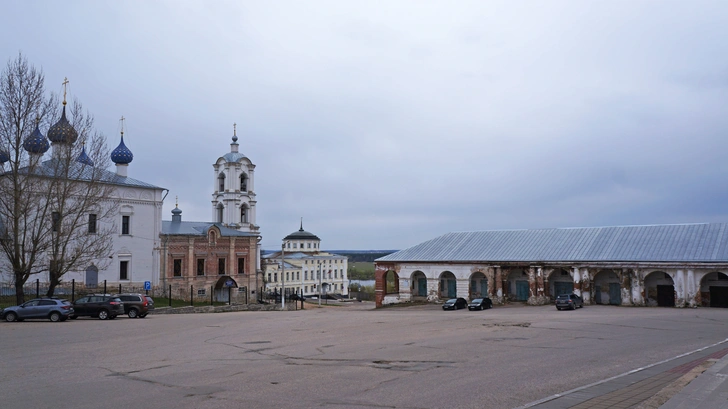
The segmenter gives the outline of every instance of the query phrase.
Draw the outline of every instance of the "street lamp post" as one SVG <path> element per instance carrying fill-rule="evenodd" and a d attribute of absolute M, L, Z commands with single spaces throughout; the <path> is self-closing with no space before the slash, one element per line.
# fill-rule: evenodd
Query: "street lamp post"
<path fill-rule="evenodd" d="M 319 308 L 321 305 L 321 299 L 322 293 L 321 291 L 322 285 L 321 286 L 322 281 L 322 277 L 321 279 L 322 273 L 320 260 L 318 260 L 319 273 L 318 276 L 319 280 L 318 291 L 319 295 L 318 298 L 318 302 Z"/>
<path fill-rule="evenodd" d="M 285 252 L 285 243 L 282 244 L 281 259 L 281 277 L 282 289 L 281 293 L 282 305 L 282 310 L 285 310 L 285 260 L 284 256 Z"/>

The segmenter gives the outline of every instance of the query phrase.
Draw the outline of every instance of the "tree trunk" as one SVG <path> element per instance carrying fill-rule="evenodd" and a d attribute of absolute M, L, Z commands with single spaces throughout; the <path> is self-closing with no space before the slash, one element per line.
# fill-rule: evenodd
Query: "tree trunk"
<path fill-rule="evenodd" d="M 16 294 L 16 299 L 17 305 L 21 305 L 24 301 L 23 283 L 16 280 L 15 286 Z"/>

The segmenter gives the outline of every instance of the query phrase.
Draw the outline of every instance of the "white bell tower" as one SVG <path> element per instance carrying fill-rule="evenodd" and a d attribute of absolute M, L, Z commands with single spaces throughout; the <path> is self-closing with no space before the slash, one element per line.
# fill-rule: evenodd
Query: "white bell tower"
<path fill-rule="evenodd" d="M 230 147 L 230 151 L 221 157 L 213 164 L 214 172 L 212 203 L 212 221 L 243 232 L 258 233 L 260 228 L 256 224 L 256 197 L 254 191 L 254 172 L 255 166 L 246 156 L 239 152 L 238 138 L 236 134 L 236 124 L 234 124 L 234 133 Z"/>

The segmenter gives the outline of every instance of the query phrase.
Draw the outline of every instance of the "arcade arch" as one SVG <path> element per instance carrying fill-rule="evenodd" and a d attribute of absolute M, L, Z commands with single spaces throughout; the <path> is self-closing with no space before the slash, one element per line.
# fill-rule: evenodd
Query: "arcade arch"
<path fill-rule="evenodd" d="M 700 283 L 701 305 L 705 306 L 723 308 L 728 308 L 728 275 L 721 272 L 711 272 L 703 277 Z"/>
<path fill-rule="evenodd" d="M 668 273 L 661 271 L 654 271 L 645 276 L 644 283 L 645 301 L 648 306 L 666 306 L 675 307 L 675 295 L 674 282 L 672 278 Z"/>

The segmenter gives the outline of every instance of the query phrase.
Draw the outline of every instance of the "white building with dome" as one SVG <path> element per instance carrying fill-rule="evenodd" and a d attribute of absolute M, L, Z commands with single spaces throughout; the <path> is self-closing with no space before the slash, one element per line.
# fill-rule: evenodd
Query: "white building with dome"
<path fill-rule="evenodd" d="M 97 181 L 112 187 L 111 194 L 101 202 L 107 209 L 98 209 L 97 213 L 89 212 L 87 216 L 88 235 L 92 236 L 103 230 L 112 229 L 112 251 L 101 258 L 63 276 L 62 283 L 70 283 L 73 279 L 77 284 L 92 288 L 100 287 L 105 283 L 111 289 L 121 284 L 125 289 L 136 287 L 141 290 L 147 280 L 153 286 L 159 285 L 160 276 L 160 238 L 163 202 L 167 189 L 130 177 L 127 172 L 134 156 L 124 142 L 124 134 L 122 129 L 119 145 L 111 152 L 110 158 L 117 168 L 115 172 L 98 168 L 87 154 L 84 145 L 70 171 L 82 181 L 91 181 L 91 174 Z M 23 147 L 28 153 L 31 161 L 39 165 L 34 171 L 39 177 L 55 177 L 54 162 L 61 149 L 79 149 L 75 144 L 79 135 L 66 117 L 65 100 L 62 115 L 58 122 L 49 128 L 47 136 L 43 135 L 39 126 L 24 140 Z M 0 257 L 0 285 L 14 286 L 14 275 L 3 253 Z M 0 154 L 0 176 L 5 170 L 5 163 L 11 158 L 7 151 Z M 41 283 L 49 281 L 46 273 L 32 275 L 27 285 L 39 278 Z M 102 219 L 97 214 L 105 214 L 108 209 L 113 209 L 113 217 Z M 52 145 L 51 157 L 44 160 L 44 156 Z M 41 259 L 40 264 L 50 262 Z"/>
<path fill-rule="evenodd" d="M 349 281 L 347 276 L 348 264 L 348 257 L 323 251 L 320 248 L 321 239 L 314 234 L 304 230 L 301 222 L 300 229 L 286 236 L 282 241 L 282 250 L 263 256 L 263 266 L 267 292 L 281 292 L 285 288 L 286 293 L 295 293 L 310 297 L 325 294 L 335 294 L 348 297 L 348 287 Z"/>

